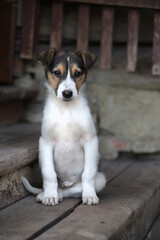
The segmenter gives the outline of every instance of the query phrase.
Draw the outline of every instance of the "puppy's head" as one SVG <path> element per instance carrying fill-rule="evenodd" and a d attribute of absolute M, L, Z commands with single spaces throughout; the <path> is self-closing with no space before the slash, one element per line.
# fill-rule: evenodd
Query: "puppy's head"
<path fill-rule="evenodd" d="M 39 61 L 44 67 L 47 79 L 50 86 L 54 92 L 57 97 L 58 98 L 64 101 L 70 101 L 77 97 L 79 94 L 81 88 L 85 81 L 88 69 L 94 64 L 96 59 L 95 55 L 85 51 L 79 51 L 75 53 L 73 52 L 58 51 L 55 49 L 49 49 L 38 54 L 37 57 Z"/>

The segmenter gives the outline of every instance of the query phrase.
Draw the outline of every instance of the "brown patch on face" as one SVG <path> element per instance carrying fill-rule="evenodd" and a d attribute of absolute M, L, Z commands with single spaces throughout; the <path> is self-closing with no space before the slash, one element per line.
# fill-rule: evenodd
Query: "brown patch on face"
<path fill-rule="evenodd" d="M 76 84 L 77 91 L 79 91 L 81 87 L 85 80 L 86 75 L 84 72 L 83 74 L 81 68 L 78 67 L 77 64 L 72 64 L 71 69 L 71 75 L 74 80 Z M 76 74 L 77 72 L 78 74 L 78 75 Z"/>
<path fill-rule="evenodd" d="M 81 87 L 85 80 L 85 73 L 84 73 L 79 77 L 81 78 L 79 78 L 75 81 L 77 90 L 79 91 Z"/>
<path fill-rule="evenodd" d="M 53 73 L 55 71 L 60 71 L 62 77 L 64 75 L 65 69 L 64 65 L 63 64 L 59 64 L 53 69 Z"/>
<path fill-rule="evenodd" d="M 75 72 L 76 71 L 81 72 L 81 69 L 79 68 L 78 67 L 76 64 L 73 64 L 71 68 L 71 75 L 74 76 Z"/>
<path fill-rule="evenodd" d="M 59 83 L 61 82 L 50 72 L 47 73 L 48 77 L 48 81 L 51 86 L 54 90 L 56 93 Z"/>

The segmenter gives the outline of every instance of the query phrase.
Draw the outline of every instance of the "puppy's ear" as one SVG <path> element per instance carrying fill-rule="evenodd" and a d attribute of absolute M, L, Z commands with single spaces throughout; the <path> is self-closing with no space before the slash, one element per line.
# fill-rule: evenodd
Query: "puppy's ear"
<path fill-rule="evenodd" d="M 78 51 L 77 54 L 82 59 L 85 66 L 87 70 L 92 67 L 95 62 L 97 58 L 95 55 L 89 52 L 85 51 Z"/>
<path fill-rule="evenodd" d="M 43 51 L 37 54 L 37 56 L 36 56 L 40 63 L 44 66 L 48 66 L 51 62 L 53 58 L 56 54 L 58 51 L 56 49 L 52 48 L 50 49 L 49 49 L 45 51 Z"/>

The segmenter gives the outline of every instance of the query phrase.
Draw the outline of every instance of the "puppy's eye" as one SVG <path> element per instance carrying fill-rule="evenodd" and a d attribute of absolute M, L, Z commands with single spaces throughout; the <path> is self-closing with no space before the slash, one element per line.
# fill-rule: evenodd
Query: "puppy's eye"
<path fill-rule="evenodd" d="M 53 71 L 53 73 L 56 77 L 60 77 L 61 73 L 60 70 L 55 70 L 57 71 Z"/>
<path fill-rule="evenodd" d="M 80 77 L 81 73 L 80 71 L 76 70 L 74 74 L 74 75 L 76 78 Z"/>

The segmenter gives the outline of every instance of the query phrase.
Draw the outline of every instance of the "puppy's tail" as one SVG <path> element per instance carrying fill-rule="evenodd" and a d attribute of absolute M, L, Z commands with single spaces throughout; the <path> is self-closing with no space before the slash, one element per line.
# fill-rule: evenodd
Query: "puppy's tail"
<path fill-rule="evenodd" d="M 30 192 L 34 194 L 38 194 L 42 192 L 43 190 L 43 189 L 32 187 L 29 182 L 26 178 L 22 176 L 21 179 L 25 188 Z"/>

